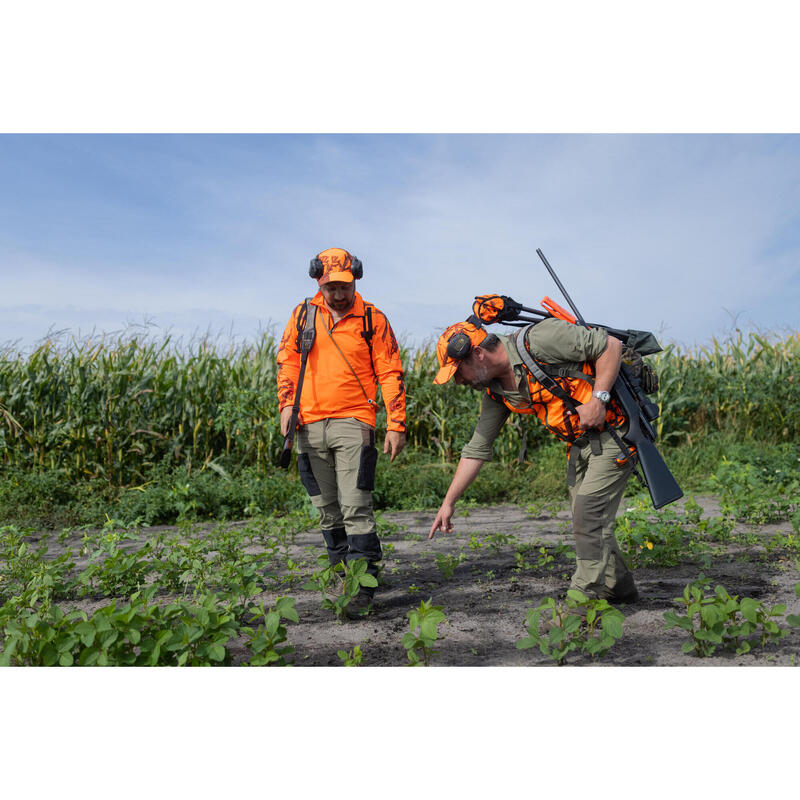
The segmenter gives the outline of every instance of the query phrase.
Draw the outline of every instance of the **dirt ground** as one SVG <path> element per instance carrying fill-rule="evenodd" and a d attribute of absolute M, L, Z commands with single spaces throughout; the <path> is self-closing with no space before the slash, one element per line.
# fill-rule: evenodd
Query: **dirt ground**
<path fill-rule="evenodd" d="M 515 645 L 525 634 L 525 613 L 547 596 L 559 599 L 566 592 L 574 563 L 563 545 L 572 547 L 569 514 L 565 509 L 535 515 L 519 506 L 457 508 L 452 535 L 438 532 L 432 541 L 427 537 L 435 512 L 395 512 L 382 515 L 382 540 L 385 552 L 382 580 L 371 616 L 356 621 L 338 622 L 330 611 L 322 609 L 320 592 L 301 589 L 324 546 L 316 529 L 297 534 L 289 553 L 302 566 L 300 577 L 277 592 L 265 592 L 259 599 L 270 605 L 279 594 L 295 598 L 300 623 L 288 623 L 288 640 L 296 649 L 290 658 L 296 666 L 341 666 L 338 650 L 350 651 L 360 644 L 364 666 L 405 666 L 408 660 L 401 640 L 409 628 L 407 612 L 429 598 L 442 608 L 447 620 L 440 624 L 434 666 L 556 666 L 535 647 L 519 651 Z M 567 665 L 630 666 L 763 666 L 800 664 L 800 629 L 794 628 L 780 643 L 740 656 L 722 650 L 705 659 L 682 653 L 681 646 L 689 637 L 679 629 L 664 630 L 663 613 L 676 607 L 673 601 L 701 571 L 734 596 L 755 598 L 771 606 L 785 602 L 788 613 L 800 614 L 800 603 L 793 588 L 800 578 L 797 561 L 790 558 L 764 560 L 763 545 L 716 545 L 709 566 L 689 561 L 672 568 L 636 569 L 635 576 L 641 597 L 637 605 L 619 606 L 625 617 L 622 638 L 600 659 L 570 653 Z M 526 557 L 535 562 L 543 545 L 555 560 L 549 565 L 520 570 L 514 556 L 520 544 L 537 545 Z M 788 523 L 755 528 L 740 526 L 734 532 L 754 533 L 765 542 L 777 532 L 792 532 Z M 434 560 L 437 554 L 459 556 L 464 556 L 449 578 L 444 576 Z M 247 660 L 250 652 L 240 643 L 232 643 L 234 665 Z M 70 603 L 91 613 L 109 600 L 88 600 Z M 718 513 L 714 498 L 695 498 L 709 515 Z"/>
<path fill-rule="evenodd" d="M 405 613 L 429 598 L 444 610 L 446 622 L 439 625 L 440 639 L 432 666 L 530 666 L 555 664 L 537 648 L 518 650 L 515 643 L 526 635 L 524 628 L 525 613 L 547 596 L 558 598 L 566 592 L 573 567 L 567 557 L 556 557 L 553 569 L 515 570 L 514 547 L 517 543 L 547 545 L 554 553 L 559 543 L 571 544 L 569 513 L 565 510 L 535 518 L 518 506 L 475 507 L 456 514 L 453 534 L 437 533 L 433 541 L 427 539 L 434 512 L 395 512 L 382 518 L 398 528 L 382 539 L 395 547 L 385 562 L 386 585 L 379 587 L 373 614 L 364 619 L 340 624 L 320 608 L 319 594 L 308 592 L 295 593 L 301 623 L 289 626 L 288 635 L 295 648 L 296 665 L 340 665 L 337 650 L 361 645 L 365 666 L 399 666 L 408 663 L 401 639 L 409 627 Z M 755 666 L 800 664 L 800 629 L 795 628 L 780 643 L 741 657 L 722 651 L 703 659 L 680 651 L 688 635 L 679 629 L 664 630 L 663 612 L 676 608 L 673 601 L 701 571 L 734 596 L 755 598 L 769 605 L 786 603 L 788 613 L 800 613 L 800 603 L 793 588 L 800 578 L 795 561 L 761 561 L 762 545 L 728 547 L 717 545 L 726 552 L 712 557 L 709 569 L 692 562 L 669 568 L 635 570 L 635 576 L 641 597 L 638 604 L 620 607 L 625 617 L 623 636 L 604 657 L 595 660 L 570 654 L 567 663 L 615 666 Z M 468 556 L 446 580 L 434 561 L 437 553 L 457 555 L 460 551 Z M 513 534 L 514 542 L 496 548 L 469 549 L 472 536 L 485 543 L 487 534 Z M 737 527 L 736 532 L 756 533 L 766 541 L 777 532 L 789 533 L 792 528 L 787 523 L 756 528 Z M 310 532 L 297 536 L 297 547 L 319 543 L 318 534 Z M 717 512 L 712 498 L 695 498 L 708 514 Z"/>

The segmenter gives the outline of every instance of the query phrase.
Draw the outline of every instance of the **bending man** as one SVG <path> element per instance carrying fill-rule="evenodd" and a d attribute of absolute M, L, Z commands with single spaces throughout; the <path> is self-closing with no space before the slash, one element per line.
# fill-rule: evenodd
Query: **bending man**
<path fill-rule="evenodd" d="M 571 505 L 577 564 L 570 586 L 591 597 L 607 598 L 610 602 L 635 603 L 638 599 L 637 589 L 614 536 L 615 515 L 632 470 L 630 460 L 619 465 L 620 449 L 608 429 L 613 428 L 622 437 L 627 422 L 609 392 L 618 374 L 621 361 L 621 342 L 602 329 L 588 329 L 557 319 L 547 319 L 525 328 L 516 336 L 489 334 L 471 321 L 452 324 L 437 341 L 437 352 L 440 368 L 434 382 L 443 385 L 455 376 L 456 383 L 484 392 L 478 423 L 470 441 L 464 448 L 453 479 L 430 530 L 429 539 L 436 531 L 451 532 L 455 503 L 477 476 L 484 463 L 491 460 L 493 443 L 510 412 L 535 414 L 553 435 L 567 443 L 568 455 L 567 480 Z"/>

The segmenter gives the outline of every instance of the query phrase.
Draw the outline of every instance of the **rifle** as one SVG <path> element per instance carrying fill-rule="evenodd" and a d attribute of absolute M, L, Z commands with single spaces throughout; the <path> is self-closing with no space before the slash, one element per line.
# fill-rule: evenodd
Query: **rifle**
<path fill-rule="evenodd" d="M 313 345 L 315 337 L 315 316 L 316 308 L 306 299 L 305 308 L 305 318 L 303 330 L 300 336 L 301 354 L 301 364 L 289 426 L 280 456 L 279 464 L 281 468 L 288 469 L 291 459 L 291 455 L 299 413 L 300 401 L 308 355 Z"/>
<path fill-rule="evenodd" d="M 639 384 L 633 379 L 626 366 L 622 364 L 612 390 L 628 421 L 628 431 L 621 439 L 612 429 L 608 429 L 621 449 L 623 459 L 627 459 L 630 455 L 622 440 L 635 449 L 634 471 L 638 478 L 648 488 L 655 510 L 684 496 L 683 492 L 654 444 L 656 435 L 651 423 L 659 414 L 658 406 L 648 401 Z M 590 327 L 585 321 L 541 250 L 537 248 L 537 253 L 572 310 L 577 323 L 585 327 Z M 644 475 L 643 479 L 636 468 L 637 461 Z"/>

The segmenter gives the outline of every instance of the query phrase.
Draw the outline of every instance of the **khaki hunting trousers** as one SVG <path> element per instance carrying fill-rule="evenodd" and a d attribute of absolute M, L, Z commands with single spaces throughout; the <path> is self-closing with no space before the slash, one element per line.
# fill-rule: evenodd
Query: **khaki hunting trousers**
<path fill-rule="evenodd" d="M 621 451 L 607 431 L 598 436 L 602 451 L 598 456 L 592 453 L 590 444 L 580 447 L 572 446 L 569 459 L 568 479 L 577 561 L 577 567 L 570 586 L 588 595 L 611 600 L 623 597 L 634 591 L 635 586 L 632 574 L 625 563 L 614 534 L 616 513 L 632 470 L 630 462 L 621 467 L 615 462 Z"/>
<path fill-rule="evenodd" d="M 369 425 L 353 418 L 336 419 L 330 418 L 302 426 L 297 433 L 298 465 L 301 478 L 313 505 L 320 513 L 322 531 L 344 529 L 349 537 L 376 533 L 372 496 L 377 451 L 374 446 L 374 429 Z"/>

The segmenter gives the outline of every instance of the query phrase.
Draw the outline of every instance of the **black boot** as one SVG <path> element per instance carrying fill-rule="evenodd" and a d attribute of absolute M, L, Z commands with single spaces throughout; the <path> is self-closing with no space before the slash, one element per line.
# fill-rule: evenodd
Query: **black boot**
<path fill-rule="evenodd" d="M 323 530 L 322 533 L 328 552 L 329 562 L 332 566 L 345 561 L 348 553 L 348 538 L 344 528 L 336 528 L 338 529 Z"/>
<path fill-rule="evenodd" d="M 379 572 L 378 563 L 382 558 L 382 548 L 376 532 L 368 534 L 347 536 L 348 548 L 347 562 L 351 562 L 363 558 L 367 561 L 367 574 L 377 578 Z M 357 595 L 347 606 L 347 616 L 351 619 L 366 616 L 371 610 L 375 592 L 375 588 L 362 586 Z"/>

